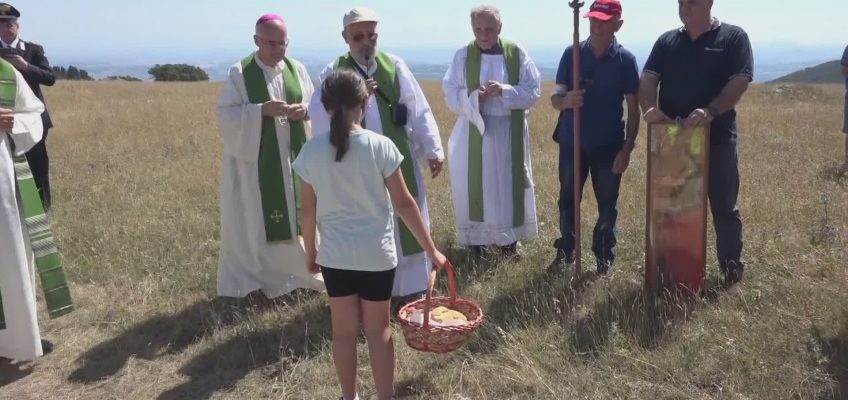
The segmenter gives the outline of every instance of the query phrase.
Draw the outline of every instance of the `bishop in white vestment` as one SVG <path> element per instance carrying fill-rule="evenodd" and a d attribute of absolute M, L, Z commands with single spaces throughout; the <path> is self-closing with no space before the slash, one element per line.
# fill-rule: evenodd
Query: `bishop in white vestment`
<path fill-rule="evenodd" d="M 304 66 L 297 61 L 284 56 L 288 44 L 287 29 L 281 17 L 270 14 L 258 19 L 255 39 L 258 51 L 231 67 L 216 109 L 223 145 L 221 193 L 221 244 L 218 274 L 218 295 L 226 297 L 243 297 L 259 289 L 268 297 L 273 298 L 300 288 L 324 290 L 320 275 L 312 275 L 305 268 L 305 255 L 298 224 L 299 184 L 293 180 L 291 164 L 309 132 L 307 106 L 313 92 L 312 82 Z"/>

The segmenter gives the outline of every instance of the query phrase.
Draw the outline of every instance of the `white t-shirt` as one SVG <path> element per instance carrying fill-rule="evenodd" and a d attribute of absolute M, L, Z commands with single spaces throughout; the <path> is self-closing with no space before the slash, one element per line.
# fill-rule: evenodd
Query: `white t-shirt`
<path fill-rule="evenodd" d="M 329 141 L 329 135 L 316 136 L 305 144 L 292 166 L 294 171 L 313 187 L 317 198 L 317 223 L 320 240 L 316 261 L 319 265 L 331 268 L 364 271 L 384 271 L 397 267 L 397 257 L 394 239 L 394 214 L 384 179 L 396 172 L 404 158 L 392 141 L 384 136 L 368 130 L 361 130 L 350 133 L 350 148 L 339 163 L 335 161 L 336 149 Z"/>

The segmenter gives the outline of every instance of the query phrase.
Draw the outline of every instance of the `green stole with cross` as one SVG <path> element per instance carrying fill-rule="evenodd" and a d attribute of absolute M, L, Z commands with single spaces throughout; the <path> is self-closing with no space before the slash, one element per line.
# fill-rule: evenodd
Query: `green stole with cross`
<path fill-rule="evenodd" d="M 383 96 L 376 96 L 382 128 L 382 134 L 392 141 L 404 157 L 400 169 L 407 187 L 412 197 L 418 201 L 419 190 L 414 170 L 415 162 L 412 156 L 410 140 L 404 126 L 398 126 L 392 122 L 392 115 L 391 104 L 386 102 Z M 387 54 L 378 51 L 375 57 L 377 68 L 373 78 L 377 83 L 379 89 L 391 103 L 398 104 L 400 97 L 400 86 L 394 62 Z M 410 255 L 423 252 L 423 249 L 407 226 L 398 218 L 399 233 L 403 255 Z M 356 70 L 355 61 L 350 54 L 338 57 L 333 68 L 348 68 Z"/>
<path fill-rule="evenodd" d="M 525 216 L 525 208 L 524 135 L 524 123 L 525 109 L 511 110 L 511 145 L 513 216 L 513 227 L 524 225 Z M 467 178 L 468 182 L 469 216 L 471 221 L 483 222 L 484 218 L 483 183 L 483 138 L 481 133 L 474 124 L 469 123 L 468 172 Z M 473 40 L 467 47 L 467 58 L 465 67 L 467 87 L 469 95 L 479 89 L 481 62 L 482 57 L 480 49 Z M 502 48 L 507 70 L 509 85 L 517 85 L 519 81 L 521 60 L 518 46 L 511 42 L 504 40 L 498 40 Z"/>
<path fill-rule="evenodd" d="M 62 262 L 51 231 L 50 226 L 26 157 L 23 155 L 13 158 L 17 187 L 22 211 L 31 248 L 35 258 L 36 269 L 39 275 L 49 317 L 54 318 L 70 313 L 74 309 Z M 16 77 L 13 66 L 4 60 L 0 60 L 0 107 L 14 110 L 16 101 L 17 85 Z M 5 317 L 2 302 L 2 293 L 0 293 L 0 329 L 6 329 Z"/>
<path fill-rule="evenodd" d="M 297 235 L 301 234 L 300 178 L 292 173 L 295 210 L 295 218 L 288 215 L 288 201 L 285 190 L 285 181 L 276 130 L 275 117 L 263 116 L 262 121 L 258 166 L 260 194 L 265 227 L 266 239 L 269 242 L 292 240 L 294 238 L 291 225 L 293 220 L 296 225 Z M 253 54 L 242 60 L 242 72 L 249 102 L 253 104 L 262 104 L 271 100 L 264 74 Z M 285 66 L 282 73 L 286 100 L 290 105 L 303 102 L 303 96 L 299 78 L 291 59 L 284 58 Z M 296 158 L 306 141 L 306 131 L 304 121 L 288 121 L 290 136 L 290 162 Z"/>

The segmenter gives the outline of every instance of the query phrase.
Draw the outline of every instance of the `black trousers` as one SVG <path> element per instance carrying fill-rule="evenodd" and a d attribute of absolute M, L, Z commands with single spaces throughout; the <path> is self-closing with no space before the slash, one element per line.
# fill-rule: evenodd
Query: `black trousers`
<path fill-rule="evenodd" d="M 737 204 L 740 182 L 738 152 L 736 143 L 725 143 L 721 144 L 712 144 L 710 148 L 710 164 L 708 192 L 709 202 L 713 218 L 716 240 L 716 248 L 719 265 L 722 270 L 739 269 L 745 269 L 744 261 L 742 257 L 743 241 L 743 229 L 741 215 Z"/>
<path fill-rule="evenodd" d="M 49 180 L 49 159 L 46 144 L 49 128 L 44 130 L 42 140 L 38 143 L 26 153 L 26 157 L 31 168 L 34 180 L 39 192 L 45 210 L 49 209 L 51 204 L 51 198 Z"/>

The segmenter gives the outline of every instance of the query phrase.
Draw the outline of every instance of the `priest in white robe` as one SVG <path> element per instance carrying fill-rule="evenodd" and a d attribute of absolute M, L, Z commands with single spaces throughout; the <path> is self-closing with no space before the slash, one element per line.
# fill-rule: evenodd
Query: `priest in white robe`
<path fill-rule="evenodd" d="M 321 72 L 320 83 L 336 68 L 351 68 L 366 77 L 372 95 L 369 99 L 362 124 L 365 128 L 389 137 L 405 157 L 401 167 L 408 188 L 418 204 L 428 230 L 430 223 L 422 169 L 428 169 L 434 179 L 439 175 L 445 158 L 438 127 L 429 104 L 420 86 L 405 62 L 397 56 L 376 50 L 378 17 L 374 11 L 366 8 L 354 8 L 344 16 L 342 36 L 349 47 L 349 52 L 333 61 Z M 432 263 L 401 221 L 396 220 L 395 238 L 398 254 L 398 262 L 393 290 L 393 297 L 402 297 L 418 295 L 426 290 Z M 315 135 L 327 135 L 330 130 L 330 117 L 320 101 L 321 89 L 319 85 L 312 98 L 309 109 Z"/>
<path fill-rule="evenodd" d="M 268 14 L 257 20 L 254 42 L 259 49 L 231 68 L 216 108 L 223 145 L 221 192 L 221 244 L 218 274 L 218 295 L 226 297 L 242 297 L 259 290 L 271 299 L 299 288 L 324 290 L 322 276 L 310 274 L 305 268 L 305 253 L 299 231 L 299 182 L 293 180 L 291 164 L 309 133 L 308 102 L 313 92 L 313 84 L 302 63 L 285 56 L 289 41 L 285 22 L 278 15 Z"/>
<path fill-rule="evenodd" d="M 36 302 L 35 258 L 25 224 L 16 179 L 13 158 L 22 155 L 40 141 L 43 133 L 41 115 L 45 107 L 33 93 L 19 72 L 8 66 L 14 74 L 16 87 L 13 107 L 0 106 L 0 181 L 0 294 L 2 301 L 4 329 L 0 329 L 0 357 L 20 361 L 28 361 L 42 356 L 43 350 L 37 319 Z"/>
<path fill-rule="evenodd" d="M 469 246 L 478 256 L 485 246 L 497 246 L 505 257 L 518 257 L 517 242 L 537 236 L 537 223 L 527 120 L 528 110 L 541 98 L 540 73 L 524 48 L 500 38 L 501 20 L 499 11 L 495 7 L 481 6 L 472 10 L 471 19 L 475 40 L 457 51 L 443 81 L 446 105 L 459 117 L 448 142 L 448 156 L 459 243 Z"/>

